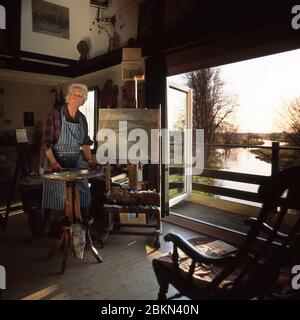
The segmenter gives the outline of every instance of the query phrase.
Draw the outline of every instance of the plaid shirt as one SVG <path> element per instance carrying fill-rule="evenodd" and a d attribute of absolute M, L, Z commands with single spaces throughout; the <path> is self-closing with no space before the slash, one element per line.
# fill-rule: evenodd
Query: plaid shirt
<path fill-rule="evenodd" d="M 46 151 L 50 148 L 53 148 L 56 143 L 58 142 L 60 135 L 62 123 L 61 110 L 56 108 L 54 108 L 48 113 L 45 124 L 43 132 L 42 146 L 44 151 Z M 79 111 L 78 111 L 73 119 L 69 114 L 65 104 L 63 107 L 63 112 L 66 118 L 66 121 L 75 123 L 79 123 L 79 117 L 81 117 L 85 134 L 84 138 L 83 145 L 92 145 L 93 142 L 88 135 L 88 128 L 87 121 L 84 115 Z"/>

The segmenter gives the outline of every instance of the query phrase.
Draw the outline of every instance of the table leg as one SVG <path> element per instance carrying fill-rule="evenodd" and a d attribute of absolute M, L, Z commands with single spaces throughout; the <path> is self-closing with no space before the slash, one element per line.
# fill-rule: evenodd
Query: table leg
<path fill-rule="evenodd" d="M 78 186 L 76 183 L 73 188 L 73 196 L 75 216 L 77 220 L 82 221 L 81 211 L 80 206 L 80 198 Z"/>
<path fill-rule="evenodd" d="M 62 275 L 65 271 L 66 261 L 67 263 L 68 254 L 70 246 L 70 231 L 71 230 L 67 229 L 63 231 L 64 239 L 64 256 L 61 268 L 61 273 Z"/>
<path fill-rule="evenodd" d="M 65 209 L 66 215 L 71 223 L 73 222 L 73 189 L 72 184 L 68 183 L 65 184 L 66 201 L 66 205 Z"/>
<path fill-rule="evenodd" d="M 99 255 L 97 250 L 94 246 L 88 229 L 86 231 L 86 244 L 88 247 L 88 249 L 92 255 L 96 258 L 97 262 L 99 263 L 103 262 L 103 260 L 101 256 Z"/>
<path fill-rule="evenodd" d="M 66 206 L 65 211 L 67 216 L 70 223 L 73 223 L 74 214 L 74 210 L 76 210 L 75 202 L 76 198 L 76 183 L 71 182 L 73 183 L 66 183 L 65 185 L 66 199 Z M 63 230 L 63 235 L 64 251 L 64 255 L 61 267 L 61 272 L 59 273 L 63 274 L 65 271 L 66 264 L 69 252 L 70 246 L 70 230 L 71 229 L 67 228 Z"/>

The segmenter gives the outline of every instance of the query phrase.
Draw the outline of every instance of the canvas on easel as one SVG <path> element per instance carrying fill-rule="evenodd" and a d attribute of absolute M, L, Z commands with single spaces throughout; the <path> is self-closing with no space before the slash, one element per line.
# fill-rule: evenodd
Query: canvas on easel
<path fill-rule="evenodd" d="M 127 156 L 131 148 L 137 145 L 138 141 L 128 141 L 128 138 L 134 129 L 142 130 L 147 136 L 148 144 L 139 144 L 140 149 L 140 155 L 135 157 L 132 155 L 131 160 L 136 164 L 139 162 L 157 164 L 159 163 L 159 136 L 158 136 L 160 128 L 160 109 L 139 109 L 123 108 L 121 109 L 99 109 L 99 125 L 98 129 L 101 133 L 101 129 L 110 129 L 115 134 L 116 142 L 116 159 L 112 159 L 108 158 L 104 160 L 111 163 L 120 163 L 127 164 L 128 160 L 128 156 L 123 160 L 120 156 L 120 145 L 123 149 L 125 142 L 127 146 Z M 126 135 L 121 135 L 120 132 L 125 126 L 126 123 Z M 103 141 L 98 141 L 98 147 L 105 142 Z M 123 141 L 125 137 L 127 141 Z"/>

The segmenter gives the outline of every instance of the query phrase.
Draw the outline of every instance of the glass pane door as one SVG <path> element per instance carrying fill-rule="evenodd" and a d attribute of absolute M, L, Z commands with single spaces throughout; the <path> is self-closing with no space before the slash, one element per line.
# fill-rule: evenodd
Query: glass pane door
<path fill-rule="evenodd" d="M 187 87 L 176 84 L 177 83 L 168 82 L 167 100 L 168 106 L 167 120 L 168 124 L 168 145 L 169 161 L 168 182 L 169 188 L 168 192 L 169 200 L 169 206 L 174 205 L 187 197 L 192 191 L 192 180 L 191 173 L 188 175 L 189 166 L 191 166 L 192 148 L 192 141 L 191 136 L 187 135 L 187 129 L 191 129 L 192 119 L 192 91 Z"/>

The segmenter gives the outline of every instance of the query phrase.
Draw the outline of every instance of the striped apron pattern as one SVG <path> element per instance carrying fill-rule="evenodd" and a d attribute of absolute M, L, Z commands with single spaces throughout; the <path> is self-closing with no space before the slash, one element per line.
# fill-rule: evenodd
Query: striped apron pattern
<path fill-rule="evenodd" d="M 62 108 L 61 112 L 62 124 L 59 140 L 54 146 L 53 151 L 55 158 L 62 168 L 76 169 L 80 167 L 82 159 L 80 147 L 82 145 L 84 138 L 84 130 L 81 118 L 80 119 L 80 123 L 75 123 L 67 122 Z M 43 195 L 42 204 L 43 208 L 57 210 L 65 210 L 66 199 L 65 188 L 65 182 L 46 179 L 43 180 Z M 79 181 L 80 203 L 80 207 L 89 207 L 91 202 L 91 197 L 87 179 Z M 49 170 L 49 165 L 47 157 L 45 157 L 45 164 L 44 166 L 45 172 Z"/>

